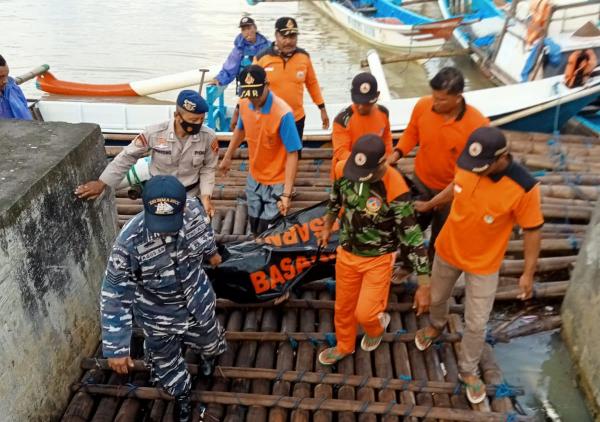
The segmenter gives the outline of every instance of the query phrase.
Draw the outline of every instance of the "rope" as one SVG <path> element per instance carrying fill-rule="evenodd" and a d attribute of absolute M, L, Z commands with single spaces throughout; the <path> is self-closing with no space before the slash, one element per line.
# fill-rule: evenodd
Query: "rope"
<path fill-rule="evenodd" d="M 329 332 L 330 333 L 325 333 L 325 340 L 329 347 L 334 347 L 337 343 L 335 333 Z"/>
<path fill-rule="evenodd" d="M 407 408 L 407 409 L 403 415 L 403 417 L 407 417 L 412 413 L 412 409 L 413 411 L 415 405 L 414 404 L 410 404 Z"/>
<path fill-rule="evenodd" d="M 242 171 L 242 172 L 247 170 L 246 160 L 242 160 L 241 164 L 240 162 L 239 170 Z"/>
<path fill-rule="evenodd" d="M 325 285 L 331 297 L 334 298 L 335 296 L 336 282 L 334 279 L 330 278 L 331 279 L 326 280 Z"/>
<path fill-rule="evenodd" d="M 298 342 L 295 339 L 288 335 L 288 340 L 293 350 L 296 350 L 298 346 Z"/>
<path fill-rule="evenodd" d="M 300 371 L 296 378 L 293 382 L 296 383 L 301 382 L 307 371 L 305 370 L 301 370 L 303 371 Z"/>
<path fill-rule="evenodd" d="M 127 393 L 128 398 L 133 392 L 139 388 L 139 386 L 131 383 L 127 383 L 129 384 L 125 384 L 125 388 L 126 386 L 128 388 Z"/>
<path fill-rule="evenodd" d="M 359 389 L 365 387 L 369 379 L 369 377 L 368 376 L 364 376 L 364 377 L 361 381 L 358 386 Z"/>
<path fill-rule="evenodd" d="M 314 348 L 316 349 L 321 343 L 321 341 L 317 340 L 317 339 L 310 336 L 309 337 L 309 341 L 313 347 Z"/>
<path fill-rule="evenodd" d="M 383 382 L 381 386 L 381 389 L 384 390 L 388 387 L 391 380 L 391 377 L 387 377 Z"/>
<path fill-rule="evenodd" d="M 462 382 L 461 384 L 460 382 L 456 384 L 453 391 L 453 395 L 461 395 L 462 393 Z"/>
<path fill-rule="evenodd" d="M 299 407 L 301 403 L 304 399 L 304 398 L 305 397 L 301 398 L 295 401 L 294 405 L 292 409 L 295 410 L 297 410 Z"/>
<path fill-rule="evenodd" d="M 359 407 L 358 413 L 365 413 L 369 407 L 370 405 L 370 401 L 365 401 L 360 408 Z"/>
<path fill-rule="evenodd" d="M 394 337 L 394 341 L 395 341 L 402 335 L 407 333 L 408 332 L 404 329 L 400 329 L 396 331 Z"/>
<path fill-rule="evenodd" d="M 393 407 L 397 404 L 396 400 L 391 400 L 388 405 L 385 409 L 383 415 L 383 417 L 387 416 L 391 411 Z"/>
<path fill-rule="evenodd" d="M 319 411 L 324 402 L 327 400 L 327 397 L 323 397 L 317 404 L 315 410 L 314 408 L 314 412 L 315 412 Z"/>
<path fill-rule="evenodd" d="M 276 399 L 271 407 L 278 407 L 280 401 L 286 396 L 283 395 L 281 395 Z"/>
<path fill-rule="evenodd" d="M 517 416 L 518 416 L 516 412 L 508 412 L 506 415 L 506 422 L 517 422 Z"/>
<path fill-rule="evenodd" d="M 497 340 L 493 334 L 488 330 L 487 332 L 486 330 L 485 341 L 485 342 L 492 346 L 493 347 L 497 344 Z"/>
<path fill-rule="evenodd" d="M 323 164 L 323 159 L 314 159 L 314 161 L 313 162 L 316 167 L 316 178 L 319 178 L 320 176 L 321 165 Z"/>
<path fill-rule="evenodd" d="M 283 373 L 284 375 L 284 371 L 282 368 L 277 374 L 275 380 L 275 382 L 279 382 L 282 381 Z"/>
<path fill-rule="evenodd" d="M 495 398 L 507 398 L 516 397 L 517 393 L 513 386 L 510 385 L 504 381 L 502 383 L 495 385 Z"/>

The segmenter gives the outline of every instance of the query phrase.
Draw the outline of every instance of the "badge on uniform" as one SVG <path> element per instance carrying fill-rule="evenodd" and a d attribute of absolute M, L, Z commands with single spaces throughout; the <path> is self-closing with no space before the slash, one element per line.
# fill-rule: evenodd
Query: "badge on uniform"
<path fill-rule="evenodd" d="M 371 215 L 375 215 L 380 210 L 382 206 L 382 202 L 379 198 L 375 197 L 369 197 L 366 202 L 366 210 L 367 214 Z"/>
<path fill-rule="evenodd" d="M 494 222 L 494 218 L 493 216 L 488 214 L 483 217 L 485 223 L 490 224 L 492 224 Z"/>

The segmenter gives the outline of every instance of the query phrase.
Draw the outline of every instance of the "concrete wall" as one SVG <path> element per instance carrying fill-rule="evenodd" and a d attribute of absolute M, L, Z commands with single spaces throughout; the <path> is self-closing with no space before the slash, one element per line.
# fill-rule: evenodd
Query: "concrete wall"
<path fill-rule="evenodd" d="M 579 253 L 575 268 L 572 274 L 569 288 L 562 305 L 563 335 L 578 370 L 580 386 L 584 391 L 596 417 L 600 416 L 600 202 L 598 202 L 593 214 L 585 242 Z"/>
<path fill-rule="evenodd" d="M 99 341 L 99 289 L 109 250 L 117 231 L 115 207 L 111 194 L 93 202 L 84 202 L 76 199 L 72 192 L 79 183 L 98 177 L 106 163 L 102 137 L 98 125 L 80 124 L 0 121 L 0 421 L 52 421 L 60 417 L 69 397 L 69 386 L 78 378 L 80 358 L 94 353 Z"/>

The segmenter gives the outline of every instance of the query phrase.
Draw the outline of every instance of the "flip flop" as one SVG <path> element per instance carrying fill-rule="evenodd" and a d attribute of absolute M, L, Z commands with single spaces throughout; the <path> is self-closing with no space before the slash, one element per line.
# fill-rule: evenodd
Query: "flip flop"
<path fill-rule="evenodd" d="M 478 376 L 477 379 L 474 383 L 469 383 L 465 382 L 464 378 L 459 372 L 458 378 L 465 386 L 466 394 L 467 398 L 471 404 L 478 404 L 484 401 L 487 394 L 485 385 Z"/>
<path fill-rule="evenodd" d="M 416 346 L 418 350 L 423 351 L 427 350 L 442 334 L 436 329 L 438 331 L 438 335 L 434 336 L 428 336 L 423 333 L 430 327 L 426 327 L 417 331 L 415 335 L 415 339 L 414 341 Z"/>
<path fill-rule="evenodd" d="M 326 366 L 333 365 L 347 356 L 353 353 L 345 354 L 340 353 L 337 351 L 337 347 L 332 347 L 324 350 L 319 354 L 318 359 L 319 363 Z"/>
<path fill-rule="evenodd" d="M 381 335 L 377 337 L 369 337 L 366 333 L 363 337 L 361 341 L 361 349 L 367 352 L 370 352 L 376 349 L 380 345 L 384 333 L 391 320 L 390 314 L 384 312 L 379 315 L 380 322 L 383 327 L 383 331 Z"/>

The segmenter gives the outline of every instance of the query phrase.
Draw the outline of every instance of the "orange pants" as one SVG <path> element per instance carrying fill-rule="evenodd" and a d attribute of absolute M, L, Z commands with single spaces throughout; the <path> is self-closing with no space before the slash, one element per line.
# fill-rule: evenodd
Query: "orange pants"
<path fill-rule="evenodd" d="M 338 246 L 336 261 L 336 285 L 335 318 L 334 316 L 338 352 L 345 354 L 354 352 L 357 332 L 357 324 L 361 325 L 368 336 L 375 337 L 381 335 L 383 331 L 378 315 L 386 310 L 392 273 L 393 253 L 375 257 L 359 257 Z"/>

